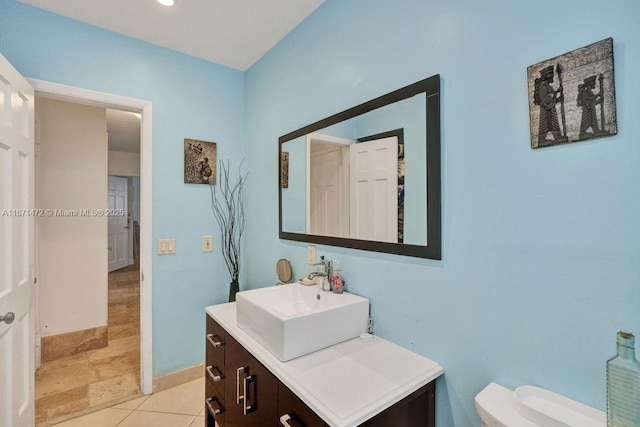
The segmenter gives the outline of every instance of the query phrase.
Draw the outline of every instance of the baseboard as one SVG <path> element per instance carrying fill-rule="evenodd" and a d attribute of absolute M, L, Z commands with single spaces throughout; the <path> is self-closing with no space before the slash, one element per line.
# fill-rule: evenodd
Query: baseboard
<path fill-rule="evenodd" d="M 204 363 L 186 368 L 167 374 L 159 376 L 153 378 L 153 394 L 182 384 L 204 377 Z"/>
<path fill-rule="evenodd" d="M 41 360 L 43 363 L 86 351 L 102 348 L 108 346 L 108 341 L 107 326 L 99 327 L 62 334 L 47 336 L 41 338 Z"/>

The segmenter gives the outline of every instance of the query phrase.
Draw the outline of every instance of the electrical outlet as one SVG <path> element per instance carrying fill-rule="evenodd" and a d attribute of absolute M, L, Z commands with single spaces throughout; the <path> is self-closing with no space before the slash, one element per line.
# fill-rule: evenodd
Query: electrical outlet
<path fill-rule="evenodd" d="M 315 246 L 308 246 L 308 264 L 310 265 L 315 264 L 316 254 L 316 250 Z"/>
<path fill-rule="evenodd" d="M 202 251 L 205 252 L 212 252 L 213 250 L 213 236 L 203 236 L 202 241 Z"/>

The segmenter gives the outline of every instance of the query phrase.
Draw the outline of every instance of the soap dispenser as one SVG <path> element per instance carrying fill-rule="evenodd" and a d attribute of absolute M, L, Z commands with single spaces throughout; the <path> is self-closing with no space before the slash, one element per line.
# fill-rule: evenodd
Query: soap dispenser
<path fill-rule="evenodd" d="M 330 281 L 330 290 L 335 293 L 341 294 L 344 290 L 344 281 L 341 270 L 340 265 L 338 261 L 335 260 L 331 262 L 333 267 L 332 269 Z"/>

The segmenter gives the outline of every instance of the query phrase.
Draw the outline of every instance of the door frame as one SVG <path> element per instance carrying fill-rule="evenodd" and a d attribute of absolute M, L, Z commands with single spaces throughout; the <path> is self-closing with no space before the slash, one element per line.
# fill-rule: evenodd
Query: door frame
<path fill-rule="evenodd" d="M 35 79 L 25 79 L 33 86 L 36 96 L 104 108 L 123 110 L 141 114 L 140 178 L 141 182 L 140 209 L 141 226 L 140 255 L 140 336 L 141 381 L 141 390 L 144 395 L 152 394 L 153 382 L 152 335 L 152 252 L 153 245 L 152 228 L 152 105 L 151 101 L 132 98 Z"/>

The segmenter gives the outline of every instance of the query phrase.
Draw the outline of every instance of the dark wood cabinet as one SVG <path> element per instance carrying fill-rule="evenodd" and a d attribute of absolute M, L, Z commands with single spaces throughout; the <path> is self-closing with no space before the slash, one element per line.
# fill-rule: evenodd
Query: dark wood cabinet
<path fill-rule="evenodd" d="M 206 342 L 205 385 L 206 427 L 237 427 L 329 427 L 324 421 L 297 396 L 282 383 L 214 320 L 207 314 L 206 319 Z M 361 427 L 435 427 L 435 379 L 377 415 L 361 424 Z"/>
<path fill-rule="evenodd" d="M 298 397 L 282 383 L 278 384 L 278 418 L 281 426 L 288 425 L 292 427 L 325 427 L 326 423 Z"/>
<path fill-rule="evenodd" d="M 360 427 L 416 426 L 429 427 L 435 427 L 435 381 L 432 381 L 398 402 L 379 414 L 361 424 Z"/>
<path fill-rule="evenodd" d="M 214 427 L 217 421 L 218 427 L 250 427 L 277 426 L 277 401 L 278 381 L 274 375 L 258 361 L 217 323 L 207 314 L 206 342 L 205 385 L 205 403 L 207 410 L 206 427 Z"/>
<path fill-rule="evenodd" d="M 206 418 L 205 422 L 207 427 L 215 427 L 216 421 L 220 427 L 225 426 L 225 385 L 226 381 L 225 374 L 225 349 L 227 337 L 226 331 L 208 315 L 206 317 L 206 339 L 205 344 L 206 348 L 205 369 L 205 396 Z"/>
<path fill-rule="evenodd" d="M 225 390 L 226 413 L 225 422 L 225 427 L 246 427 L 275 425 L 277 406 L 277 392 L 278 382 L 275 376 L 269 371 L 232 337 L 227 335 L 225 375 L 228 379 Z M 274 420 L 271 424 L 268 420 Z"/>

